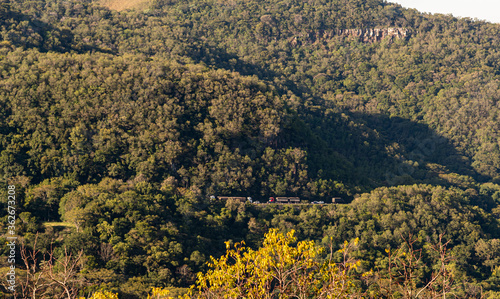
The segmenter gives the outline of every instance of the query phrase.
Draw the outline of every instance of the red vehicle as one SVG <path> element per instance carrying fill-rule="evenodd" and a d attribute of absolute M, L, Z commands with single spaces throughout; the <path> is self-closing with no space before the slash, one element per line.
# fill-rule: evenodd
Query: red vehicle
<path fill-rule="evenodd" d="M 285 204 L 299 204 L 300 202 L 300 198 L 298 197 L 279 197 L 273 198 L 275 197 L 270 197 L 268 203 Z"/>

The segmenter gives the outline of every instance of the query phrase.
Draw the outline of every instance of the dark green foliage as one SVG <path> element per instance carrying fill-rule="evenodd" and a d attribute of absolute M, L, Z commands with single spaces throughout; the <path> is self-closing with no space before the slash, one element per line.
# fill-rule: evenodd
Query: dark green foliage
<path fill-rule="evenodd" d="M 109 287 L 133 298 L 150 286 L 188 286 L 210 257 L 224 253 L 224 240 L 244 241 L 255 248 L 269 228 L 295 229 L 300 239 L 312 239 L 327 245 L 330 236 L 337 244 L 359 236 L 363 270 L 387 265 L 385 248 L 396 248 L 412 233 L 425 258 L 418 284 L 424 283 L 438 261 L 428 248 L 442 235 L 450 241 L 455 279 L 480 284 L 486 289 L 498 291 L 500 192 L 500 153 L 498 124 L 500 91 L 500 25 L 448 16 L 423 14 L 381 0 L 269 1 L 157 0 L 146 12 L 113 12 L 87 0 L 0 1 L 0 193 L 5 200 L 6 184 L 15 184 L 18 191 L 18 232 L 33 241 L 35 231 L 43 232 L 44 248 L 67 246 L 73 253 L 84 248 L 88 280 Z M 340 195 L 351 204 L 295 208 L 234 202 L 208 202 L 208 195 L 250 196 L 262 201 L 271 196 L 299 196 L 307 200 L 329 200 Z M 60 228 L 41 225 L 43 221 L 64 221 Z"/>
<path fill-rule="evenodd" d="M 46 126 L 64 126 L 67 131 L 56 137 L 40 130 L 32 138 L 37 145 L 43 143 L 38 152 L 63 138 L 74 143 L 62 157 L 60 150 L 54 149 L 43 163 L 33 161 L 28 170 L 19 163 L 41 155 L 25 146 L 16 150 L 6 147 L 1 154 L 6 174 L 17 172 L 49 178 L 71 172 L 80 180 L 89 181 L 109 175 L 122 179 L 140 173 L 168 172 L 186 185 L 193 179 L 202 192 L 234 192 L 249 190 L 259 193 L 263 186 L 277 186 L 289 193 L 308 194 L 307 187 L 286 187 L 278 180 L 285 180 L 285 175 L 262 184 L 253 176 L 262 167 L 245 161 L 246 156 L 253 160 L 262 155 L 262 145 L 277 149 L 298 148 L 306 153 L 307 183 L 320 178 L 371 188 L 385 184 L 422 182 L 457 183 L 439 177 L 429 163 L 436 164 L 448 174 L 466 176 L 482 181 L 496 178 L 497 168 L 494 140 L 497 55 L 495 25 L 442 16 L 422 15 L 382 1 L 355 2 L 325 1 L 312 4 L 300 1 L 263 3 L 241 2 L 222 3 L 210 1 L 155 3 L 150 12 L 121 14 L 84 2 L 39 1 L 30 4 L 13 2 L 4 9 L 4 13 L 15 12 L 72 33 L 72 38 L 64 43 L 68 51 L 112 53 L 123 59 L 102 55 L 58 56 L 54 54 L 34 58 L 37 52 L 22 53 L 5 49 L 5 58 L 11 57 L 3 68 L 19 75 L 13 82 L 23 81 L 25 85 L 11 87 L 22 89 L 44 82 L 37 92 L 21 93 L 20 97 L 32 97 L 47 92 L 36 101 L 28 100 L 33 109 L 48 97 L 52 106 L 57 102 L 61 107 L 29 112 L 33 118 L 50 116 L 63 118 Z M 227 132 L 213 131 L 228 140 L 225 144 L 232 153 L 228 160 L 240 165 L 234 174 L 225 174 L 226 182 L 218 187 L 198 186 L 207 180 L 206 170 L 195 169 L 182 160 L 182 167 L 173 171 L 165 163 L 180 165 L 179 151 L 197 167 L 214 153 L 216 141 L 208 135 L 201 144 L 199 130 L 206 135 L 210 129 L 205 119 L 219 105 L 229 104 L 222 99 L 214 103 L 210 113 L 208 106 L 192 107 L 201 115 L 169 115 L 170 120 L 195 122 L 201 128 L 188 132 L 193 141 L 184 143 L 170 135 L 169 156 L 157 154 L 156 144 L 165 140 L 160 137 L 149 142 L 124 140 L 119 122 L 107 126 L 108 131 L 96 142 L 96 119 L 109 121 L 114 108 L 151 110 L 154 105 L 170 103 L 161 99 L 152 99 L 158 94 L 170 98 L 168 80 L 177 80 L 157 65 L 172 64 L 172 60 L 187 63 L 201 63 L 213 68 L 224 68 L 267 81 L 268 89 L 286 96 L 271 105 L 279 114 L 248 115 L 242 106 L 234 106 L 232 110 L 242 118 L 254 117 L 247 128 L 234 135 L 230 129 L 241 124 L 241 119 L 229 120 L 236 115 L 228 113 L 226 123 L 216 122 L 211 125 L 222 125 Z M 338 31 L 353 28 L 366 30 L 400 28 L 407 36 L 403 38 L 389 36 L 366 42 L 353 31 L 347 35 Z M 235 138 L 260 129 L 260 145 Z M 111 98 L 125 101 L 138 99 L 145 102 L 133 107 L 108 104 Z M 174 85 L 180 93 L 198 91 L 184 85 L 193 85 L 187 80 Z M 165 127 L 154 128 L 146 122 L 143 140 Z M 73 103 L 70 97 L 79 99 L 72 113 L 65 114 L 64 106 Z M 211 179 L 219 180 L 226 165 L 213 165 L 220 172 Z M 117 69 L 112 80 L 105 65 L 113 65 Z M 73 118 L 76 113 L 87 113 L 78 125 Z M 21 124 L 11 123 L 3 129 L 12 131 Z M 24 69 L 16 68 L 16 60 L 26 64 Z M 241 97 L 256 97 L 255 89 Z M 135 119 L 156 114 L 142 112 Z M 190 179 L 180 180 L 178 170 Z M 223 85 L 227 82 L 208 75 Z M 8 118 L 10 109 L 7 104 L 4 110 Z M 265 38 L 260 35 L 262 30 L 269 31 Z M 126 129 L 137 128 L 132 121 Z M 485 84 L 488 88 L 472 90 Z M 122 151 L 132 151 L 126 158 Z M 67 84 L 65 89 L 52 87 Z M 3 95 L 6 102 L 12 95 Z M 145 155 L 144 150 L 156 153 Z M 50 48 L 39 46 L 44 52 Z M 260 123 L 263 119 L 273 124 Z M 243 147 L 252 148 L 252 154 Z"/>
<path fill-rule="evenodd" d="M 34 178 L 61 176 L 70 176 L 81 182 L 94 182 L 105 175 L 125 179 L 139 175 L 159 182 L 173 175 L 182 187 L 201 188 L 205 193 L 239 191 L 259 188 L 252 169 L 259 169 L 259 160 L 266 147 L 274 147 L 283 121 L 282 102 L 271 88 L 251 78 L 244 78 L 226 71 L 211 71 L 195 66 L 184 67 L 134 56 L 119 57 L 49 54 L 39 59 L 31 52 L 25 52 L 23 67 L 9 69 L 10 74 L 1 84 L 6 87 L 2 93 L 2 103 L 11 113 L 5 120 L 8 125 L 8 133 L 1 136 L 5 147 L 2 153 L 13 152 L 13 157 L 3 163 L 22 165 L 20 172 Z M 15 58 L 7 54 L 5 62 Z M 3 175 L 9 177 L 5 169 Z"/>

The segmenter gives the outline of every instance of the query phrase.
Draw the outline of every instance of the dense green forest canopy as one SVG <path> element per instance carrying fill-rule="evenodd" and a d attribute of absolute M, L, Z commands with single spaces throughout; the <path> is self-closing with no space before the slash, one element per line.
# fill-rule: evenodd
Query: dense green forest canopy
<path fill-rule="evenodd" d="M 176 62 L 182 65 L 201 64 L 203 68 L 218 70 L 223 69 L 251 76 L 271 88 L 282 103 L 281 116 L 271 114 L 261 117 L 265 122 L 274 122 L 274 144 L 267 140 L 261 146 L 284 152 L 289 149 L 304 152 L 296 158 L 295 181 L 299 181 L 301 170 L 304 178 L 298 185 L 317 184 L 321 179 L 336 181 L 352 187 L 371 188 L 386 184 L 425 182 L 457 185 L 457 180 L 482 182 L 496 179 L 500 165 L 496 141 L 498 46 L 497 25 L 440 15 L 425 15 L 380 1 L 334 1 L 318 2 L 288 1 L 267 3 L 199 1 L 189 2 L 157 2 L 146 12 L 116 13 L 89 2 L 13 1 L 3 3 L 2 17 L 3 55 L 14 60 L 3 66 L 5 77 L 12 71 L 18 76 L 40 69 L 47 76 L 60 71 L 42 63 L 46 59 L 65 61 L 71 52 L 76 61 L 91 53 L 89 60 L 95 61 L 128 57 L 126 62 L 131 69 L 149 60 L 151 64 Z M 82 76 L 81 80 L 66 79 L 80 92 L 51 98 L 58 103 L 69 97 L 93 98 L 96 87 L 92 79 L 110 75 L 91 62 L 81 66 L 81 72 L 72 71 L 73 76 Z M 36 168 L 21 164 L 22 173 L 36 180 L 75 171 L 56 170 L 32 154 L 22 161 L 38 160 Z M 309 196 L 312 188 L 281 186 L 285 170 L 280 169 L 282 177 L 269 184 L 273 192 Z M 142 172 L 130 161 L 104 161 L 106 169 L 119 162 L 128 170 L 129 177 Z M 363 40 L 369 30 L 383 30 L 380 40 Z M 134 75 L 142 81 L 161 74 L 148 73 L 142 67 Z M 50 89 L 61 83 L 54 74 L 52 81 L 43 83 Z M 108 97 L 116 98 L 109 89 L 130 88 L 117 85 L 105 87 Z M 183 164 L 190 178 L 197 176 L 192 166 Z M 389 30 L 405 30 L 407 36 L 389 35 Z M 89 146 L 98 149 L 94 134 L 90 132 Z M 252 167 L 252 176 L 257 176 L 263 163 Z M 264 193 L 262 184 L 256 184 L 253 193 Z M 154 158 L 155 153 L 142 155 L 141 162 Z M 4 150 L 2 155 L 12 164 L 12 154 Z M 4 112 L 13 111 L 5 119 L 16 115 L 7 102 Z M 4 148 L 15 140 L 5 134 Z M 77 124 L 73 122 L 64 126 L 65 131 L 76 128 Z M 5 92 L 13 92 L 5 78 L 3 84 Z M 180 180 L 186 175 L 172 170 L 173 176 Z M 27 64 L 23 70 L 15 60 L 20 59 Z M 135 96 L 131 93 L 120 97 L 124 101 Z M 83 178 L 95 182 L 95 174 Z M 30 53 L 38 58 L 23 60 Z M 100 176 L 110 176 L 109 172 L 101 170 Z M 201 188 L 206 195 L 213 190 L 208 188 Z M 154 94 L 148 94 L 144 99 L 153 100 Z M 106 113 L 111 113 L 108 107 L 99 107 Z M 42 150 L 43 144 L 30 145 Z M 364 32 L 344 31 L 355 28 Z M 22 81 L 37 85 L 43 82 Z M 50 137 L 58 141 L 63 135 Z M 193 136 L 194 142 L 199 142 L 199 136 Z M 198 122 L 205 122 L 203 113 Z M 337 189 L 327 194 L 343 192 Z M 96 77 L 85 74 L 85 69 Z M 15 124 L 17 130 L 24 125 Z M 217 153 L 212 159 L 221 158 Z"/>
<path fill-rule="evenodd" d="M 117 12 L 86 0 L 0 0 L 0 176 L 3 195 L 10 183 L 18 189 L 20 231 L 33 247 L 34 233 L 42 231 L 46 249 L 52 240 L 77 252 L 83 248 L 87 261 L 84 271 L 92 285 L 106 285 L 132 298 L 144 294 L 148 286 L 187 286 L 194 282 L 195 272 L 203 270 L 210 255 L 221 256 L 226 240 L 242 241 L 257 247 L 268 228 L 295 229 L 298 237 L 326 245 L 325 238 L 332 237 L 338 243 L 360 237 L 359 257 L 365 270 L 384 266 L 384 249 L 397 247 L 408 233 L 418 237 L 418 247 L 425 249 L 442 234 L 451 241 L 456 278 L 492 291 L 498 291 L 500 176 L 499 112 L 500 86 L 500 25 L 466 18 L 425 14 L 380 0 L 299 0 L 277 1 L 154 0 L 146 10 Z M 305 200 L 327 200 L 339 195 L 352 204 L 297 208 L 247 205 L 230 201 L 209 203 L 209 195 L 240 195 L 263 200 L 270 196 L 299 196 Z M 437 259 L 429 254 L 419 284 L 424 283 Z M 67 226 L 47 227 L 45 221 L 65 221 Z"/>

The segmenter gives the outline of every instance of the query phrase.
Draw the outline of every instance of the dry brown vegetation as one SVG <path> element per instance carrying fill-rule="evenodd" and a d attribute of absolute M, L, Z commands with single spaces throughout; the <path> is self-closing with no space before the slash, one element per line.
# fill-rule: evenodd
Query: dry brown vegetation
<path fill-rule="evenodd" d="M 121 11 L 129 9 L 146 9 L 150 2 L 150 0 L 99 0 L 100 4 L 113 10 Z"/>

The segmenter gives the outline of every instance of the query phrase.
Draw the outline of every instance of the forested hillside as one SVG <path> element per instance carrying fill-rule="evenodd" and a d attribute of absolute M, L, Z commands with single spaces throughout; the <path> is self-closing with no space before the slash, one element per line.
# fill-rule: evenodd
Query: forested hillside
<path fill-rule="evenodd" d="M 225 240 L 244 241 L 253 249 L 261 245 L 265 233 L 271 228 L 296 231 L 298 240 L 314 240 L 318 246 L 328 246 L 330 236 L 338 250 L 344 241 L 361 240 L 355 254 L 360 263 L 355 284 L 364 292 L 372 289 L 360 274 L 389 266 L 386 248 L 397 248 L 410 235 L 419 237 L 416 246 L 424 251 L 423 268 L 414 285 L 426 285 L 440 260 L 427 249 L 444 237 L 454 261 L 450 264 L 458 295 L 475 297 L 481 292 L 499 292 L 500 142 L 500 25 L 466 18 L 425 14 L 380 0 L 298 0 L 276 1 L 156 0 L 136 10 L 115 11 L 89 0 L 0 0 L 0 177 L 3 211 L 7 205 L 7 186 L 16 186 L 18 232 L 26 243 L 26 250 L 41 250 L 40 255 L 54 248 L 56 257 L 64 258 L 66 246 L 75 256 L 82 252 L 81 266 L 74 274 L 80 296 L 102 288 L 120 293 L 121 298 L 140 298 L 153 287 L 187 287 L 195 283 L 197 271 L 206 271 L 210 256 L 219 257 L 225 252 Z M 211 195 L 251 196 L 264 202 L 269 196 L 299 196 L 303 201 L 324 200 L 339 196 L 351 204 L 295 208 L 208 201 Z M 39 289 L 51 298 L 65 287 Z M 7 226 L 7 215 L 0 225 Z"/>

